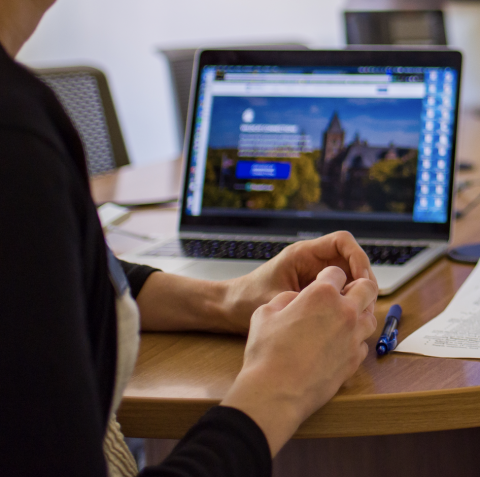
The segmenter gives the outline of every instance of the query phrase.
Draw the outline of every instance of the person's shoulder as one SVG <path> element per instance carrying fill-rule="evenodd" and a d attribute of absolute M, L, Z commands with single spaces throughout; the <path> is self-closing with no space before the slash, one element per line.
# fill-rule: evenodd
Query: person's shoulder
<path fill-rule="evenodd" d="M 54 121 L 52 117 L 52 106 L 56 101 L 54 93 L 30 71 L 25 67 L 8 57 L 4 51 L 0 51 L 0 128 L 15 129 L 45 137 L 51 138 L 55 130 L 53 126 Z"/>
<path fill-rule="evenodd" d="M 0 45 L 0 132 L 14 133 L 18 144 L 34 143 L 32 141 L 39 141 L 54 151 L 65 167 L 71 169 L 72 167 L 84 177 L 82 180 L 88 180 L 82 143 L 80 138 L 68 115 L 53 91 L 28 68 L 18 63 L 7 55 Z"/>

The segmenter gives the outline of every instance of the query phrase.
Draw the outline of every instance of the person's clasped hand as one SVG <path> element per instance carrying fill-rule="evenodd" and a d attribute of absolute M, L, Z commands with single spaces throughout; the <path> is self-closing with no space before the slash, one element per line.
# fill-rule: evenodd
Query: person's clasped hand
<path fill-rule="evenodd" d="M 298 242 L 288 247 L 276 257 L 246 276 L 230 281 L 226 300 L 235 305 L 231 323 L 238 331 L 249 332 L 242 369 L 222 404 L 240 409 L 253 418 L 265 433 L 274 456 L 304 420 L 333 397 L 345 380 L 353 375 L 367 355 L 368 347 L 365 341 L 376 329 L 376 320 L 372 312 L 379 290 L 367 256 L 351 234 L 347 232 L 336 232 L 317 239 Z"/>
<path fill-rule="evenodd" d="M 280 293 L 287 291 L 301 292 L 307 285 L 313 282 L 319 273 L 327 267 L 332 266 L 338 267 L 345 273 L 347 286 L 355 280 L 362 278 L 368 279 L 376 285 L 376 279 L 372 271 L 369 259 L 363 250 L 350 233 L 345 231 L 340 231 L 312 240 L 299 241 L 289 246 L 278 255 L 247 275 L 226 282 L 226 295 L 225 299 L 227 312 L 226 314 L 229 324 L 224 324 L 227 330 L 247 334 L 249 329 L 250 319 L 254 311 L 260 306 L 270 301 Z"/>
<path fill-rule="evenodd" d="M 268 303 L 257 309 L 252 317 L 245 353 L 243 368 L 221 405 L 237 407 L 255 420 L 265 433 L 273 456 L 306 418 L 332 398 L 344 381 L 352 376 L 367 355 L 368 347 L 365 341 L 376 329 L 376 320 L 373 314 L 373 306 L 377 297 L 377 283 L 368 277 L 351 280 L 340 266 L 326 266 L 311 283 L 298 292 L 288 291 L 279 293 Z M 303 278 L 308 281 L 308 270 Z"/>

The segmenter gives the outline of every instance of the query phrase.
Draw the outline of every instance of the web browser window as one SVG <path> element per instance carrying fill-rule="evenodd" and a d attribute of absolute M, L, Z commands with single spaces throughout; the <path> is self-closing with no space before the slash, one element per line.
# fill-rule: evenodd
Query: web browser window
<path fill-rule="evenodd" d="M 390 220 L 411 222 L 444 223 L 448 221 L 450 177 L 452 173 L 452 148 L 457 81 L 457 72 L 448 68 L 395 66 L 389 67 L 335 67 L 219 66 L 204 66 L 201 72 L 188 177 L 185 213 L 190 216 L 225 216 L 335 218 L 358 220 Z"/>

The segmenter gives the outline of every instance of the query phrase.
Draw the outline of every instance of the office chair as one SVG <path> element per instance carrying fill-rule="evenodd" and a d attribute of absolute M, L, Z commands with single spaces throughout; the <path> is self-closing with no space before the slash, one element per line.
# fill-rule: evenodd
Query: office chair
<path fill-rule="evenodd" d="M 391 10 L 389 11 L 345 11 L 345 17 L 347 44 L 352 45 L 358 44 L 363 45 L 447 45 L 443 12 L 439 10 Z"/>
<path fill-rule="evenodd" d="M 64 107 L 78 131 L 84 146 L 87 162 L 88 171 L 90 176 L 109 172 L 119 167 L 130 163 L 106 77 L 103 72 L 95 68 L 83 66 L 79 67 L 68 67 L 41 69 L 37 69 L 33 72 L 52 89 Z"/>
<path fill-rule="evenodd" d="M 159 49 L 158 52 L 162 54 L 168 61 L 177 109 L 178 129 L 180 132 L 180 141 L 182 144 L 186 126 L 189 98 L 195 53 L 198 48 L 186 48 L 184 49 Z M 289 49 L 294 50 L 296 49 L 305 50 L 309 48 L 304 45 L 299 43 L 273 43 L 271 44 L 260 44 L 224 47 L 211 47 L 215 49 L 272 49 L 276 50 L 283 49 Z"/>

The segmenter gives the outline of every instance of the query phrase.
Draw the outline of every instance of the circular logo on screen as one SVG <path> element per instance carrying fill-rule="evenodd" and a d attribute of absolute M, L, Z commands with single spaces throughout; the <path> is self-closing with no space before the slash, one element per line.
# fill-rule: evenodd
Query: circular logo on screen
<path fill-rule="evenodd" d="M 242 114 L 242 121 L 245 123 L 249 123 L 253 122 L 255 115 L 254 110 L 250 108 L 247 108 Z"/>

